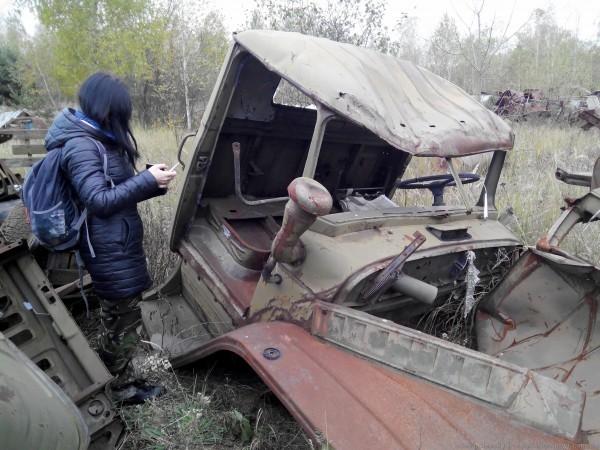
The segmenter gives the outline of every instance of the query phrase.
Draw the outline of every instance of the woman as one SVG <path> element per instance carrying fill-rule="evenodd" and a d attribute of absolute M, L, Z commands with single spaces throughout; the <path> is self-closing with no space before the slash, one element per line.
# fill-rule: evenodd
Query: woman
<path fill-rule="evenodd" d="M 137 210 L 137 203 L 164 193 L 176 174 L 164 164 L 156 164 L 136 174 L 134 166 L 140 155 L 129 125 L 132 113 L 132 101 L 128 90 L 118 78 L 105 73 L 95 73 L 86 79 L 80 87 L 78 94 L 80 110 L 65 109 L 57 117 L 46 135 L 46 147 L 48 151 L 62 147 L 62 167 L 67 174 L 81 204 L 87 208 L 87 232 L 83 230 L 79 247 L 82 258 L 92 279 L 96 295 L 100 298 L 102 331 L 99 353 L 108 370 L 116 377 L 110 384 L 113 400 L 127 404 L 141 403 L 165 392 L 163 386 L 153 386 L 132 376 L 130 361 L 139 339 L 137 329 L 141 322 L 141 312 L 138 304 L 141 299 L 141 293 L 152 286 L 142 245 L 143 225 Z M 108 161 L 108 174 L 114 186 L 105 178 L 101 156 L 97 147 L 98 143 L 105 147 Z"/>

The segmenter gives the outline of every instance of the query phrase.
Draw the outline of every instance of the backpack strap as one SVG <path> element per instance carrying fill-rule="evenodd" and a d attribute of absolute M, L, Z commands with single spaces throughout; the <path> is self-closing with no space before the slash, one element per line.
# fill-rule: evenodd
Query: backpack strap
<path fill-rule="evenodd" d="M 86 316 L 89 317 L 90 313 L 89 306 L 89 302 L 84 290 L 83 281 L 83 271 L 84 263 L 81 256 L 79 249 L 78 248 L 75 252 L 76 261 L 78 268 L 79 279 L 80 285 L 80 292 L 85 304 L 86 308 Z"/>
<path fill-rule="evenodd" d="M 98 141 L 94 139 L 87 137 L 90 140 L 95 143 L 96 146 L 101 156 L 101 158 L 103 162 L 103 168 L 105 180 L 109 183 L 111 188 L 115 187 L 114 183 L 111 178 L 108 174 L 108 160 L 106 150 L 104 146 Z"/>
<path fill-rule="evenodd" d="M 115 188 L 115 185 L 108 173 L 108 159 L 105 147 L 98 141 L 89 137 L 85 137 L 95 144 L 102 160 L 104 176 L 105 180 L 109 183 L 111 188 Z M 87 208 L 84 208 L 77 223 L 77 229 L 80 230 L 83 223 L 85 223 L 86 234 L 88 246 L 91 256 L 95 259 L 95 252 L 91 243 L 89 233 L 89 228 L 87 222 Z"/>
<path fill-rule="evenodd" d="M 97 140 L 87 137 L 90 140 L 95 144 L 102 159 L 104 176 L 105 179 L 112 189 L 115 185 L 108 173 L 108 159 L 105 147 Z M 75 252 L 76 261 L 78 268 L 80 287 L 80 292 L 86 307 L 87 316 L 89 317 L 89 303 L 83 287 L 83 271 L 84 263 L 79 252 L 78 248 Z M 92 258 L 96 257 L 95 252 L 91 243 L 89 233 L 89 229 L 87 221 L 87 208 L 84 208 L 76 225 L 78 232 L 78 239 L 83 223 L 85 223 L 85 227 L 87 242 Z"/>

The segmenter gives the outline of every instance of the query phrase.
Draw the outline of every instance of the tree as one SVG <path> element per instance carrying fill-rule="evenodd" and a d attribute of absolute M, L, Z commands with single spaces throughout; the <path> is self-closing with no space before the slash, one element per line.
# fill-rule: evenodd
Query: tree
<path fill-rule="evenodd" d="M 457 78 L 456 74 L 461 60 L 460 46 L 457 38 L 459 35 L 455 21 L 445 12 L 442 18 L 436 27 L 429 41 L 428 50 L 429 61 L 427 65 L 430 70 L 440 76 L 448 80 L 457 83 Z"/>
<path fill-rule="evenodd" d="M 389 34 L 383 37 L 380 41 L 379 48 L 402 59 L 408 60 L 420 65 L 424 57 L 425 52 L 422 46 L 419 42 L 420 39 L 417 32 L 418 26 L 418 20 L 414 17 L 409 17 L 407 13 L 402 13 L 401 18 L 395 25 Z"/>
<path fill-rule="evenodd" d="M 165 19 L 157 5 L 144 0 L 27 0 L 27 4 L 36 12 L 40 22 L 46 29 L 48 38 L 52 41 L 53 64 L 49 71 L 54 79 L 58 81 L 65 95 L 73 96 L 79 83 L 91 73 L 100 70 L 106 70 L 122 76 L 149 77 L 152 71 L 147 53 L 161 47 L 164 39 Z"/>
<path fill-rule="evenodd" d="M 490 84 L 486 77 L 491 68 L 494 61 L 502 52 L 507 50 L 507 44 L 519 31 L 510 32 L 512 13 L 506 24 L 499 23 L 494 16 L 488 24 L 484 19 L 485 0 L 475 0 L 471 9 L 472 16 L 467 20 L 459 16 L 459 20 L 463 26 L 463 36 L 459 32 L 458 27 L 454 28 L 455 37 L 449 40 L 447 45 L 440 49 L 452 55 L 456 46 L 461 57 L 468 65 L 471 76 L 465 77 L 462 84 L 464 88 L 475 94 L 482 92 L 487 84 Z M 519 29 L 523 27 L 528 22 L 524 22 Z"/>
<path fill-rule="evenodd" d="M 201 8 L 195 8 L 192 1 L 186 2 L 177 2 L 173 11 L 173 20 L 172 33 L 170 39 L 170 59 L 174 62 L 173 79 L 167 80 L 174 95 L 178 97 L 183 105 L 182 111 L 185 118 L 185 125 L 188 130 L 192 129 L 193 123 L 192 117 L 204 109 L 223 60 L 228 44 L 227 34 L 221 13 L 214 11 L 200 14 Z"/>
<path fill-rule="evenodd" d="M 384 52 L 388 51 L 390 43 L 387 27 L 382 25 L 382 20 L 385 13 L 385 0 L 329 0 L 325 3 L 314 0 L 260 0 L 257 7 L 252 11 L 252 16 L 248 26 L 253 29 L 259 28 L 290 31 L 295 31 L 309 35 L 323 37 L 336 41 L 349 43 L 360 46 L 374 48 Z"/>
<path fill-rule="evenodd" d="M 19 54 L 12 48 L 5 44 L 0 44 L 0 103 L 11 105 L 18 104 L 22 93 L 22 85 L 20 80 L 19 67 Z"/>
<path fill-rule="evenodd" d="M 598 83 L 600 66 L 598 59 L 598 45 L 581 41 L 572 31 L 566 30 L 557 25 L 552 9 L 536 11 L 535 18 L 529 26 L 524 28 L 517 36 L 517 42 L 515 47 L 509 54 L 508 60 L 511 70 L 515 75 L 514 84 L 515 89 L 537 88 L 544 90 L 546 94 L 558 98 L 570 97 L 592 89 Z"/>

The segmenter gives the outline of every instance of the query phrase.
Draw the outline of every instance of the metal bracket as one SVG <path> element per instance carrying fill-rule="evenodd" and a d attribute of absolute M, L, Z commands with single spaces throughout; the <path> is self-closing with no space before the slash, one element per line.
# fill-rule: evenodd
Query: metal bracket
<path fill-rule="evenodd" d="M 200 156 L 196 164 L 196 171 L 199 172 L 203 171 L 207 166 L 208 162 L 208 157 L 206 156 Z"/>
<path fill-rule="evenodd" d="M 402 270 L 404 264 L 408 258 L 413 253 L 424 243 L 426 239 L 424 235 L 417 231 L 412 235 L 415 237 L 391 263 L 373 280 L 373 285 L 363 293 L 362 298 L 365 302 L 372 304 L 376 301 L 380 294 L 395 282 L 398 278 Z"/>
<path fill-rule="evenodd" d="M 467 214 L 471 213 L 473 209 L 472 202 L 471 202 L 458 173 L 454 164 L 452 158 L 445 158 L 448 165 L 448 167 L 458 189 L 464 203 L 464 205 L 467 210 Z"/>

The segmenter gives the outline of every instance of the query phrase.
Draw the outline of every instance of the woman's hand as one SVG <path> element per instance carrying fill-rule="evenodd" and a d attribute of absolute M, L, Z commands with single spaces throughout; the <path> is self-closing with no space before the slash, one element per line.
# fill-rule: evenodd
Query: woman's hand
<path fill-rule="evenodd" d="M 174 179 L 177 174 L 177 172 L 173 170 L 169 170 L 168 166 L 164 164 L 154 164 L 147 170 L 153 175 L 157 182 L 159 188 L 168 188 L 169 183 Z"/>

